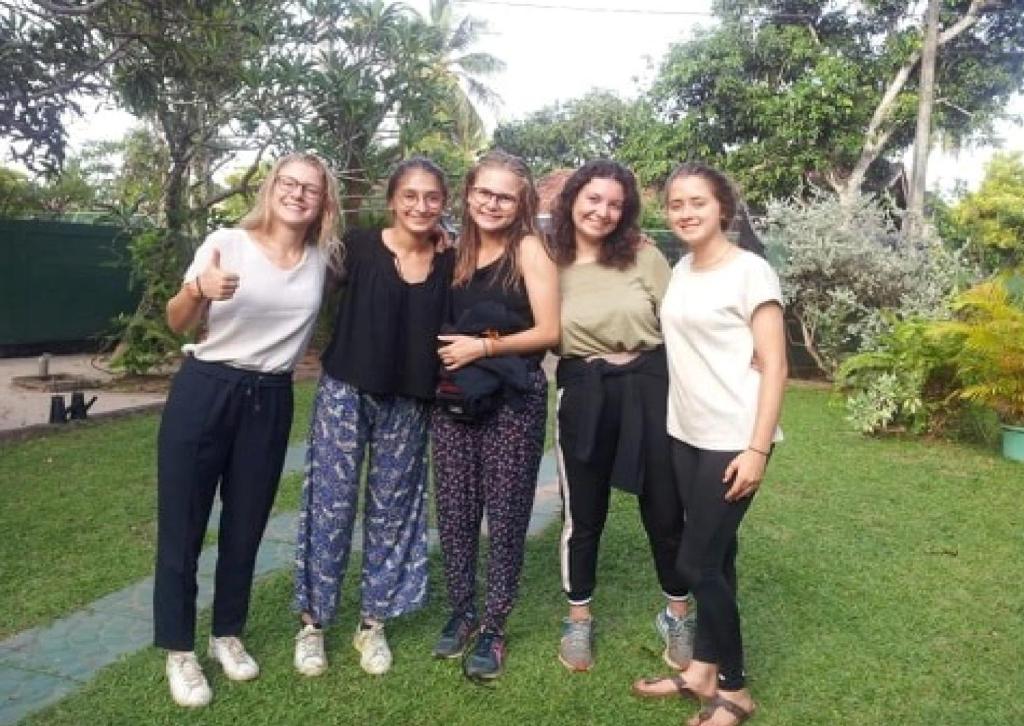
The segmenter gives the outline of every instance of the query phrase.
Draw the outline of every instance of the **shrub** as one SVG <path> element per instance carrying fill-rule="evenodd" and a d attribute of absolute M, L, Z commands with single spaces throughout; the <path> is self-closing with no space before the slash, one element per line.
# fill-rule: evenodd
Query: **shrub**
<path fill-rule="evenodd" d="M 896 228 L 894 217 L 877 200 L 862 198 L 849 209 L 841 205 L 836 197 L 819 194 L 809 201 L 796 199 L 770 203 L 764 221 L 763 235 L 770 258 L 777 267 L 788 312 L 800 329 L 803 344 L 824 375 L 833 379 L 843 358 L 856 350 L 872 350 L 895 323 L 915 317 L 940 317 L 946 313 L 946 303 L 951 293 L 966 280 L 973 280 L 976 274 L 965 265 L 957 252 L 951 251 L 932 237 L 910 239 Z"/>
<path fill-rule="evenodd" d="M 958 319 L 935 324 L 936 334 L 956 343 L 960 348 L 954 358 L 958 383 L 957 393 L 961 398 L 986 405 L 997 412 L 1004 423 L 1024 426 L 1024 268 L 1014 271 L 1007 271 L 958 295 L 952 304 Z"/>
<path fill-rule="evenodd" d="M 950 361 L 956 350 L 955 340 L 934 335 L 931 321 L 916 317 L 894 323 L 891 328 L 879 337 L 872 350 L 861 352 L 845 360 L 838 370 L 836 381 L 838 387 L 847 392 L 847 420 L 861 433 L 875 433 L 888 430 L 905 430 L 915 433 L 932 430 L 951 415 L 950 396 L 953 390 L 953 369 Z"/>

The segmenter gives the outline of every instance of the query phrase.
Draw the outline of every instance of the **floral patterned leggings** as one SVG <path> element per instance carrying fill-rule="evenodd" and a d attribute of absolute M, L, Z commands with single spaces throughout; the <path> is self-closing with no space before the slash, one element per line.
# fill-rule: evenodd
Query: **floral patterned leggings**
<path fill-rule="evenodd" d="M 531 374 L 532 390 L 521 398 L 518 409 L 506 404 L 479 423 L 467 423 L 454 420 L 438 409 L 433 415 L 435 481 L 438 523 L 449 601 L 453 612 L 475 612 L 475 584 L 481 520 L 486 509 L 490 545 L 485 609 L 481 622 L 483 629 L 503 634 L 506 619 L 515 602 L 524 555 L 525 541 L 534 499 L 538 469 L 543 451 L 547 384 L 543 372 L 538 370 Z"/>
<path fill-rule="evenodd" d="M 363 554 L 361 588 L 361 616 L 382 620 L 413 611 L 425 604 L 427 584 L 427 525 L 425 499 L 428 476 L 427 452 L 429 404 L 407 397 L 370 395 L 325 374 L 321 378 L 315 398 L 298 526 L 295 579 L 295 608 L 310 615 L 317 622 L 325 625 L 333 620 L 350 551 L 357 511 L 361 469 L 365 450 L 370 450 L 363 515 Z"/>

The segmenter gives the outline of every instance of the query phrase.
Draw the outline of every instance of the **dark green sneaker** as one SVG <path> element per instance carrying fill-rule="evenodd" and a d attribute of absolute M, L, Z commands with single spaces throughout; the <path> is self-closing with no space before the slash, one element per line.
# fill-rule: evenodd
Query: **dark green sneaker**
<path fill-rule="evenodd" d="M 447 659 L 459 657 L 463 654 L 473 636 L 477 633 L 479 625 L 476 617 L 471 613 L 455 613 L 449 619 L 444 627 L 433 651 L 435 657 Z"/>
<path fill-rule="evenodd" d="M 471 680 L 492 680 L 502 676 L 506 652 L 504 638 L 500 634 L 484 630 L 479 636 L 473 649 L 466 657 L 463 663 L 464 674 Z"/>

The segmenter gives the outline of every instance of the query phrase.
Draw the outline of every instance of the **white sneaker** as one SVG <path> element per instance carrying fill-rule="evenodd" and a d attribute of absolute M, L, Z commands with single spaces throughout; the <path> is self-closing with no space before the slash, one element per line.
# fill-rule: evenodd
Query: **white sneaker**
<path fill-rule="evenodd" d="M 198 707 L 207 705 L 212 697 L 212 692 L 194 652 L 168 652 L 166 663 L 166 673 L 169 683 L 172 698 L 178 705 L 186 707 Z"/>
<path fill-rule="evenodd" d="M 392 655 L 385 636 L 383 623 L 375 623 L 369 629 L 358 628 L 353 638 L 353 645 L 361 654 L 360 665 L 367 674 L 378 675 L 386 673 L 392 665 Z"/>
<path fill-rule="evenodd" d="M 327 667 L 327 662 L 324 641 L 324 631 L 311 624 L 306 624 L 295 637 L 294 666 L 299 673 L 308 676 L 318 676 L 324 673 Z"/>
<path fill-rule="evenodd" d="M 209 656 L 220 662 L 227 677 L 234 681 L 243 681 L 255 679 L 259 674 L 259 667 L 255 660 L 247 653 L 240 639 L 233 636 L 216 637 L 210 636 L 209 641 Z"/>

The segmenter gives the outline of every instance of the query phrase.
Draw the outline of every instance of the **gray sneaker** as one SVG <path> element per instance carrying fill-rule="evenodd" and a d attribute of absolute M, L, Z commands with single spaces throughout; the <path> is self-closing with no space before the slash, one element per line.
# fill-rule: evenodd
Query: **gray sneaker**
<path fill-rule="evenodd" d="M 655 626 L 665 645 L 663 653 L 663 659 L 667 665 L 677 670 L 683 670 L 689 663 L 692 658 L 696 621 L 696 615 L 691 605 L 685 617 L 677 618 L 670 616 L 664 608 L 656 615 Z"/>
<path fill-rule="evenodd" d="M 593 620 L 574 621 L 566 617 L 563 621 L 562 632 L 558 654 L 559 661 L 571 671 L 583 672 L 591 670 L 593 663 L 592 647 L 593 643 Z"/>

